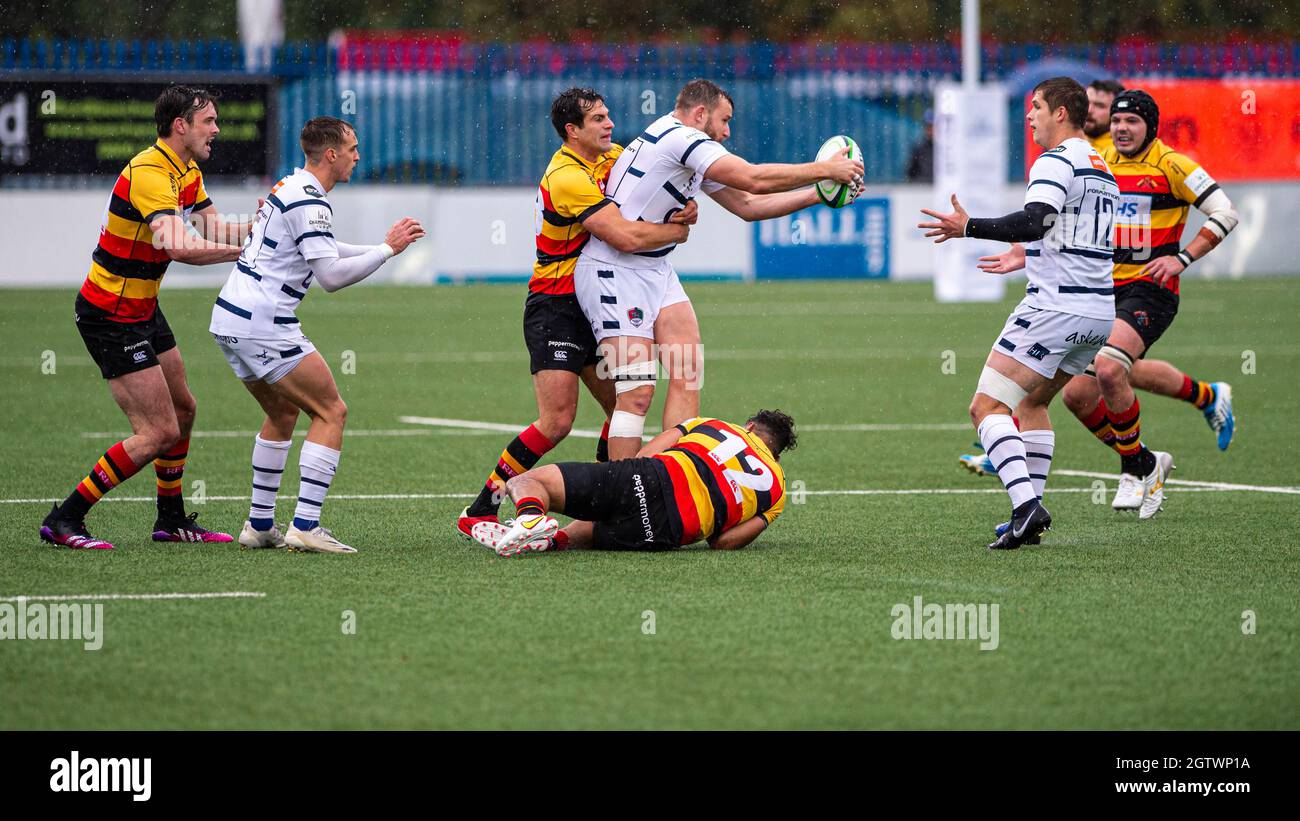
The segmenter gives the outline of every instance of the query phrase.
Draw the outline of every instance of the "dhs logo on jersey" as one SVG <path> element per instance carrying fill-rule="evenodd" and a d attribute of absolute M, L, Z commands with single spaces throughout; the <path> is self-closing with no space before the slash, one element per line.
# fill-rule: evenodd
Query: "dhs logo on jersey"
<path fill-rule="evenodd" d="M 628 321 L 635 327 L 639 327 L 642 325 L 644 318 L 644 312 L 638 307 L 634 307 L 627 310 Z"/>
<path fill-rule="evenodd" d="M 1050 353 L 1050 350 L 1038 343 L 1034 343 L 1025 354 L 1030 357 L 1042 361 L 1044 357 Z"/>

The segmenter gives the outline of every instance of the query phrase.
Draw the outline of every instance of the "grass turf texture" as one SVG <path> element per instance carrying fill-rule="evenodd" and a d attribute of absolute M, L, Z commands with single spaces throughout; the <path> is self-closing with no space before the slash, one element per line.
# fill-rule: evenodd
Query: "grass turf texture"
<path fill-rule="evenodd" d="M 510 434 L 419 428 L 398 422 L 406 414 L 523 424 L 536 415 L 519 328 L 524 293 L 518 285 L 405 289 L 376 287 L 308 298 L 303 326 L 336 372 L 352 430 L 418 429 L 415 435 L 351 435 L 323 519 L 359 556 L 334 557 L 147 541 L 155 510 L 150 502 L 106 501 L 92 511 L 91 532 L 119 545 L 112 553 L 67 551 L 40 545 L 36 532 L 49 503 L 0 503 L 0 596 L 264 590 L 265 599 L 105 602 L 104 647 L 89 653 L 76 641 L 0 641 L 3 728 L 1300 728 L 1300 603 L 1297 599 L 1297 495 L 1170 491 L 1163 513 L 1150 523 L 1110 512 L 1107 495 L 1051 491 L 1090 486 L 1092 479 L 1054 475 L 1046 500 L 1057 522 L 1042 547 L 994 555 L 983 548 L 1009 508 L 1003 495 L 815 495 L 818 490 L 999 487 L 956 466 L 974 431 L 805 431 L 785 462 L 788 478 L 811 492 L 752 547 L 733 554 L 694 550 L 661 555 L 570 553 L 501 560 L 453 535 L 452 519 L 469 499 L 345 500 L 343 494 L 475 493 Z M 1013 300 L 1000 305 L 936 305 L 927 286 L 858 283 L 691 284 L 706 343 L 705 413 L 740 422 L 757 407 L 782 407 L 803 426 L 866 423 L 961 423 L 983 359 Z M 1300 301 L 1293 280 L 1187 282 L 1182 316 L 1156 350 L 1198 378 L 1232 381 L 1241 422 L 1237 441 L 1222 455 L 1198 411 L 1174 400 L 1142 395 L 1145 439 L 1175 454 L 1178 479 L 1298 486 L 1295 438 Z M 5 426 L 5 499 L 63 498 L 99 454 L 127 428 L 74 330 L 71 291 L 8 291 L 0 303 Z M 186 360 L 202 431 L 247 430 L 248 436 L 194 438 L 186 474 L 186 494 L 202 479 L 207 496 L 247 496 L 252 433 L 261 417 L 206 333 L 212 292 L 167 289 L 162 300 Z M 892 641 L 890 608 L 918 595 L 928 603 L 999 603 L 1000 647 L 983 653 L 973 641 Z M 1055 469 L 1116 471 L 1116 460 L 1058 406 Z M 237 533 L 247 513 L 246 500 L 191 504 L 206 525 Z M 297 487 L 297 447 L 286 472 L 277 520 L 290 516 Z M 570 437 L 547 460 L 588 460 L 595 441 Z M 153 496 L 153 473 L 148 468 L 111 495 Z M 597 427 L 594 403 L 584 397 L 577 426 Z M 1257 613 L 1257 635 L 1242 635 L 1242 611 Z M 341 631 L 345 609 L 356 613 L 356 635 Z M 656 635 L 642 634 L 645 610 L 655 611 Z M 46 350 L 56 352 L 56 374 L 41 373 Z M 1243 351 L 1254 351 L 1256 373 L 1243 375 Z M 355 351 L 355 374 L 343 373 L 344 351 Z M 955 353 L 956 374 L 943 373 L 944 351 Z"/>

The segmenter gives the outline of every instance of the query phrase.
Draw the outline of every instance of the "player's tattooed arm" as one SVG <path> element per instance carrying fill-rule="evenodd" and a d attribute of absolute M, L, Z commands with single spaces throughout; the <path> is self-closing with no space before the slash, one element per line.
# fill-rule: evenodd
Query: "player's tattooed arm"
<path fill-rule="evenodd" d="M 714 536 L 708 540 L 709 547 L 716 550 L 737 550 L 753 542 L 767 528 L 767 521 L 763 516 L 757 515 L 720 534 Z"/>
<path fill-rule="evenodd" d="M 689 235 L 689 225 L 674 223 L 658 223 L 643 221 L 630 221 L 623 217 L 616 204 L 611 201 L 581 218 L 583 227 L 595 236 L 621 252 L 628 253 L 659 248 L 666 245 L 685 242 Z"/>
<path fill-rule="evenodd" d="M 712 198 L 730 212 L 747 221 L 753 222 L 787 215 L 817 204 L 819 200 L 813 187 L 794 191 L 772 194 L 754 194 L 728 186 L 710 194 Z"/>

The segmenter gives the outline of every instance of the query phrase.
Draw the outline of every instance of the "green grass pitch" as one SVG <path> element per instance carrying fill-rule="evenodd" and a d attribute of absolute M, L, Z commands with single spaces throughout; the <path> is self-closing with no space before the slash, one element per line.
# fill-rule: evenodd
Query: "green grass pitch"
<path fill-rule="evenodd" d="M 1041 547 L 994 555 L 983 548 L 1009 507 L 1001 493 L 931 493 L 1000 487 L 959 470 L 955 459 L 976 437 L 962 423 L 984 357 L 1011 305 L 937 305 L 927 284 L 807 283 L 690 285 L 707 349 L 704 413 L 739 422 L 758 406 L 783 408 L 805 429 L 785 471 L 806 493 L 753 547 L 731 554 L 694 549 L 664 555 L 556 554 L 502 560 L 454 535 L 451 521 L 482 481 L 510 434 L 405 424 L 402 415 L 526 424 L 535 414 L 520 328 L 523 285 L 368 289 L 312 294 L 299 314 L 350 403 L 349 435 L 323 520 L 359 555 L 324 556 L 148 542 L 153 503 L 152 471 L 141 472 L 91 513 L 92 532 L 119 545 L 111 554 L 50 549 L 36 535 L 50 499 L 61 498 L 126 427 L 72 326 L 73 291 L 6 291 L 0 307 L 4 434 L 0 514 L 0 596 L 254 591 L 264 598 L 104 602 L 104 647 L 92 653 L 74 641 L 0 641 L 1 728 L 1300 728 L 1300 561 L 1297 556 L 1300 495 L 1177 485 L 1154 522 L 1113 513 L 1082 472 L 1115 472 L 1117 460 L 1058 406 L 1055 472 L 1045 499 L 1057 522 Z M 1144 439 L 1176 456 L 1175 480 L 1275 487 L 1300 487 L 1296 433 L 1300 362 L 1298 280 L 1187 281 L 1181 317 L 1155 351 L 1198 378 L 1232 381 L 1239 418 L 1237 442 L 1223 455 L 1198 411 L 1178 401 L 1142 395 Z M 185 483 L 205 482 L 200 522 L 237 532 L 247 513 L 251 436 L 261 417 L 206 333 L 213 290 L 164 289 L 162 303 L 180 341 L 200 411 Z M 999 604 L 999 648 L 982 652 L 974 641 L 894 641 L 890 608 L 920 595 L 926 602 Z M 547 459 L 590 460 L 594 440 L 570 437 Z M 290 516 L 297 486 L 295 447 L 277 518 Z M 951 425 L 951 429 L 833 430 L 862 424 Z M 597 427 L 595 404 L 584 397 L 577 427 Z M 1242 631 L 1245 610 L 1255 612 L 1255 634 Z M 355 613 L 355 635 L 343 632 L 344 611 Z M 345 351 L 354 352 L 355 373 L 344 373 Z M 386 494 L 434 498 L 348 499 Z"/>

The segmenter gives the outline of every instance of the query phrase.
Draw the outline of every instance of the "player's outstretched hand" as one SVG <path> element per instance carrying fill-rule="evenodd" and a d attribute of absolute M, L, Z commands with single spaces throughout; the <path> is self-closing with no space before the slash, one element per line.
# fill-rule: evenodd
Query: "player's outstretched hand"
<path fill-rule="evenodd" d="M 412 243 L 425 236 L 425 232 L 419 222 L 411 218 L 403 218 L 395 223 L 390 229 L 385 239 L 386 243 L 393 248 L 395 254 L 399 254 L 403 251 Z"/>
<path fill-rule="evenodd" d="M 846 146 L 837 153 L 832 159 L 825 161 L 824 165 L 828 168 L 825 178 L 843 184 L 851 184 L 856 180 L 862 180 L 866 168 L 860 159 L 849 159 L 850 148 Z"/>
<path fill-rule="evenodd" d="M 688 200 L 686 206 L 672 214 L 668 221 L 672 223 L 687 225 L 693 225 L 697 222 L 698 216 L 698 204 L 694 198 Z"/>
<path fill-rule="evenodd" d="M 1157 284 L 1168 287 L 1173 279 L 1181 274 L 1186 268 L 1176 256 L 1162 256 L 1153 260 L 1144 267 L 1141 273 L 1143 275 L 1152 276 Z"/>
<path fill-rule="evenodd" d="M 918 228 L 929 229 L 925 234 L 926 237 L 937 237 L 934 242 L 941 243 L 949 239 L 963 237 L 969 217 L 960 204 L 954 193 L 950 200 L 955 211 L 947 215 L 927 209 L 920 209 L 923 214 L 935 218 L 938 222 L 918 223 Z"/>
<path fill-rule="evenodd" d="M 996 255 L 980 257 L 978 268 L 986 273 L 999 274 L 1005 274 L 1019 270 L 1025 267 L 1025 251 L 1024 246 L 1017 243 L 1010 246 L 1008 250 Z"/>

